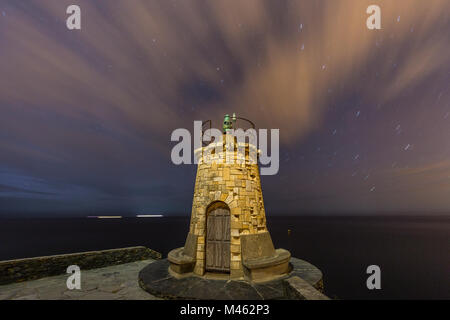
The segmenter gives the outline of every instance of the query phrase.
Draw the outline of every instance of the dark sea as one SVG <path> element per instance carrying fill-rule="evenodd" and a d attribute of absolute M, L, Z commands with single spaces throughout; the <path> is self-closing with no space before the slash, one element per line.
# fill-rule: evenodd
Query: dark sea
<path fill-rule="evenodd" d="M 450 299 L 450 217 L 268 217 L 267 222 L 275 247 L 288 249 L 295 257 L 307 260 L 323 271 L 326 294 L 335 299 Z M 39 256 L 142 245 L 161 252 L 165 257 L 171 249 L 183 246 L 188 231 L 189 217 L 173 217 L 169 218 L 139 218 L 105 219 L 72 218 L 60 219 L 0 219 L 0 260 Z M 367 275 L 366 270 L 368 266 L 375 264 L 381 268 L 381 290 L 368 290 L 366 286 Z M 292 232 L 288 236 L 288 228 Z"/>

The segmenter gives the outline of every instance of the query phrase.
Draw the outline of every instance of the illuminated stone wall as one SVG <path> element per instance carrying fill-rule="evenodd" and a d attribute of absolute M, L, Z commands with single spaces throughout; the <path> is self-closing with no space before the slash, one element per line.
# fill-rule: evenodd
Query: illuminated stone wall
<path fill-rule="evenodd" d="M 195 154 L 199 160 L 198 165 L 194 193 L 190 226 L 190 232 L 198 237 L 196 261 L 194 272 L 200 275 L 204 275 L 205 265 L 205 235 L 206 217 L 208 206 L 216 201 L 221 201 L 227 204 L 230 209 L 231 237 L 231 246 L 230 273 L 231 277 L 239 277 L 243 275 L 240 235 L 253 234 L 267 232 L 264 206 L 258 165 L 256 161 L 250 161 L 256 158 L 257 150 L 255 146 L 247 144 L 237 144 L 232 149 L 225 143 L 217 142 L 196 150 Z M 227 163 L 227 159 L 232 159 L 233 163 Z"/>

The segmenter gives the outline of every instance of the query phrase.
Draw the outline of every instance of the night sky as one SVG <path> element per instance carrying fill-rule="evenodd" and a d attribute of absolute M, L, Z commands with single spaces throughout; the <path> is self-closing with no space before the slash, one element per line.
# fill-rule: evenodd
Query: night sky
<path fill-rule="evenodd" d="M 171 132 L 177 128 L 193 129 L 193 120 L 213 119 L 218 127 L 227 112 L 252 119 L 259 128 L 280 128 L 280 169 L 278 175 L 261 177 L 267 215 L 354 214 L 449 214 L 450 204 L 450 0 L 345 1 L 217 0 L 212 1 L 150 0 L 44 0 L 34 1 L 0 0 L 0 216 L 83 216 L 102 213 L 127 215 L 144 214 L 190 214 L 196 165 L 173 165 L 169 157 L 175 143 L 170 141 Z M 66 9 L 71 3 L 81 6 L 82 30 L 69 31 L 66 27 Z M 372 4 L 380 5 L 382 30 L 368 30 L 366 8 Z"/>

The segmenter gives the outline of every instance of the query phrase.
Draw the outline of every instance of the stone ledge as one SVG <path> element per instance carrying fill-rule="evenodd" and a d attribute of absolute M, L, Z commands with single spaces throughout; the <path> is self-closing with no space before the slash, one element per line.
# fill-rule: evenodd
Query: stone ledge
<path fill-rule="evenodd" d="M 268 267 L 281 264 L 284 263 L 289 262 L 291 255 L 289 251 L 279 248 L 281 249 L 276 249 L 274 256 L 266 257 L 254 258 L 250 258 L 244 261 L 243 262 L 244 266 L 250 269 L 254 269 Z"/>
<path fill-rule="evenodd" d="M 293 276 L 283 281 L 283 285 L 284 291 L 285 296 L 292 299 L 309 300 L 330 300 L 330 299 L 311 285 L 306 281 L 297 276 Z"/>
<path fill-rule="evenodd" d="M 174 249 L 170 251 L 167 258 L 170 263 L 170 269 L 176 273 L 179 274 L 183 274 L 192 272 L 194 268 L 195 263 L 195 259 L 192 257 L 188 256 L 184 254 L 184 247 Z"/>
<path fill-rule="evenodd" d="M 67 267 L 71 265 L 77 265 L 83 270 L 99 268 L 114 265 L 122 264 L 151 258 L 156 259 L 162 259 L 161 253 L 142 246 L 133 247 L 76 253 L 37 257 L 12 260 L 0 261 L 0 285 L 37 279 L 66 273 Z"/>

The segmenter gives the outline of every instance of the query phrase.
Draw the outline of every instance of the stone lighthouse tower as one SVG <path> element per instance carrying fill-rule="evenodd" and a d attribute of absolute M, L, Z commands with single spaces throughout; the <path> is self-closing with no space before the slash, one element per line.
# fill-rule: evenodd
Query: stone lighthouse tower
<path fill-rule="evenodd" d="M 184 247 L 172 250 L 168 255 L 170 273 L 176 277 L 193 273 L 198 276 L 218 276 L 251 281 L 269 281 L 290 273 L 290 253 L 283 249 L 275 249 L 266 225 L 266 217 L 257 158 L 259 153 L 258 147 L 250 142 L 240 142 L 229 132 L 235 122 L 230 121 L 230 117 L 225 116 L 222 138 L 194 151 L 198 161 L 189 232 Z"/>

